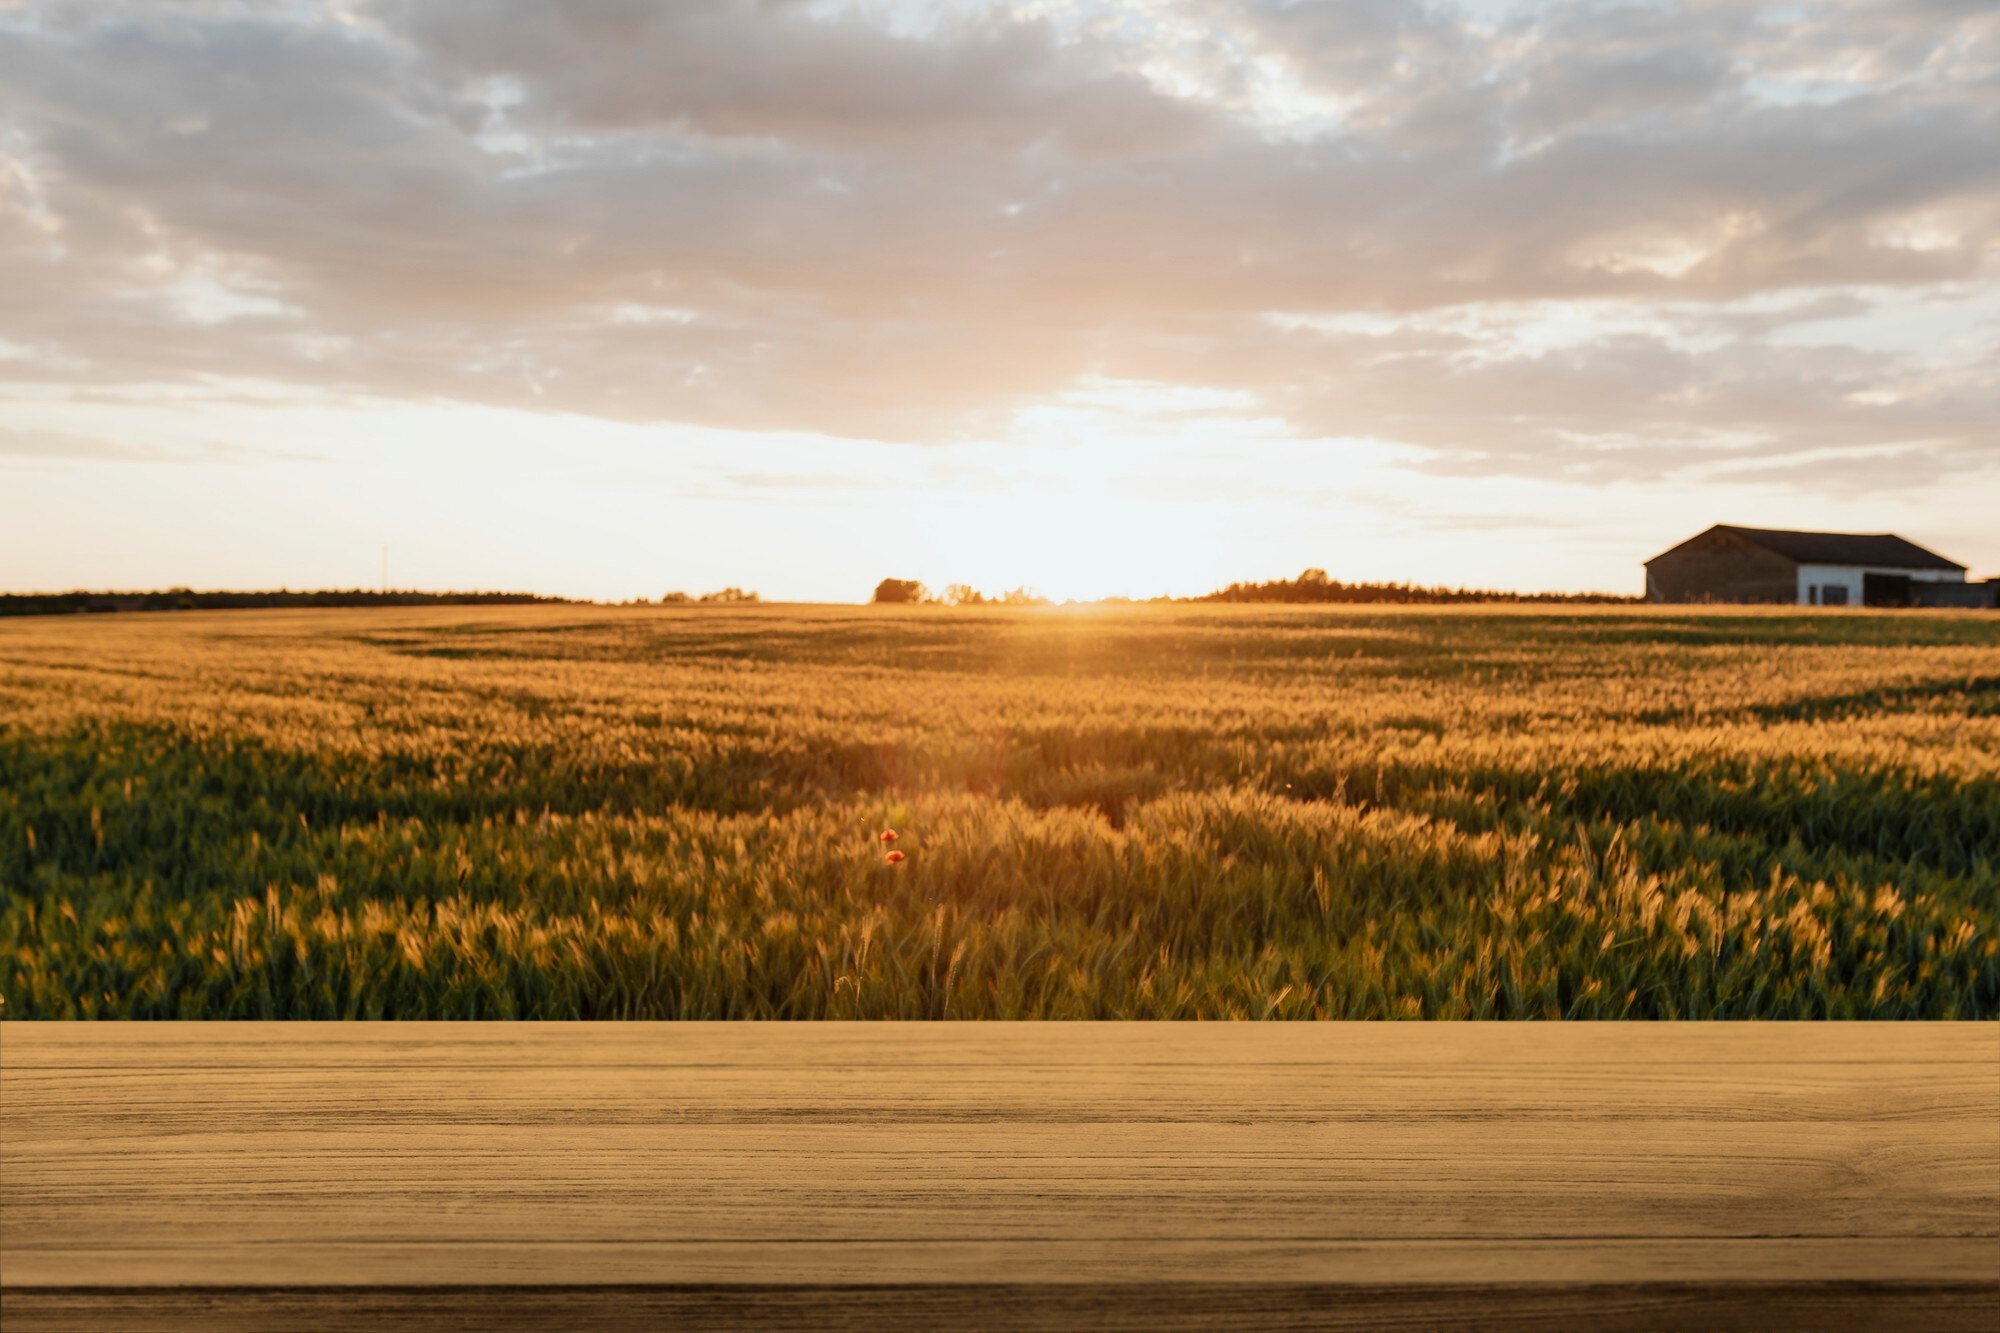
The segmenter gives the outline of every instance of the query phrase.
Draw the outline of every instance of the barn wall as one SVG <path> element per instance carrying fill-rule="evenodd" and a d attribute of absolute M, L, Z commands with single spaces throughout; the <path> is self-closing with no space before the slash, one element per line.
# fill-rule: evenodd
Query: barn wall
<path fill-rule="evenodd" d="M 1733 533 L 1708 532 L 1652 560 L 1647 566 L 1647 600 L 1669 602 L 1721 602 L 1798 604 L 1801 590 L 1796 563 Z"/>
<path fill-rule="evenodd" d="M 1815 585 L 1823 589 L 1831 583 L 1848 588 L 1848 605 L 1863 605 L 1864 577 L 1868 572 L 1904 576 L 1915 582 L 1963 582 L 1963 571 L 1914 570 L 1880 566 L 1837 566 L 1808 564 L 1797 566 L 1797 600 L 1802 604 L 1809 604 L 1811 600 L 1809 589 Z"/>

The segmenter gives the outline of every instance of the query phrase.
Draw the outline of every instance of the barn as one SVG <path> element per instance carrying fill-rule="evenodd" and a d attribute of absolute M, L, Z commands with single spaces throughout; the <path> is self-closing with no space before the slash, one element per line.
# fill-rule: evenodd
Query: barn
<path fill-rule="evenodd" d="M 1984 585 L 1965 585 L 1966 567 L 1895 534 L 1859 534 L 1768 530 L 1718 524 L 1645 562 L 1647 601 L 1676 603 L 1697 602 L 1785 604 L 1831 606 L 1984 605 Z"/>

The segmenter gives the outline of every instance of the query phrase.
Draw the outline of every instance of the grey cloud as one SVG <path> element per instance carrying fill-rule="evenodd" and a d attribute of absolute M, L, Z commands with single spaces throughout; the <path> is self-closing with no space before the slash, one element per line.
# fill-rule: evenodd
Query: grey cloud
<path fill-rule="evenodd" d="M 1086 49 L 1061 46 L 1047 24 L 990 16 L 953 21 L 944 33 L 925 37 L 897 35 L 854 16 L 827 16 L 805 5 L 740 3 L 555 3 L 526 8 L 499 0 L 473 0 L 449 6 L 399 3 L 386 10 L 390 22 L 453 74 L 517 79 L 527 92 L 527 113 L 590 129 L 679 128 L 727 136 L 758 136 L 848 150 L 860 144 L 905 145 L 924 138 L 1008 150 L 1048 139 L 1095 155 L 1172 149 L 1199 135 L 1207 119 L 1128 72 L 1091 60 Z"/>
<path fill-rule="evenodd" d="M 1536 8 L 1498 28 L 1403 4 L 1187 4 L 1210 37 L 1193 56 L 1171 50 L 1144 8 L 1067 27 L 997 11 L 897 34 L 856 15 L 793 4 L 583 4 L 380 5 L 338 22 L 325 11 L 217 6 L 41 7 L 0 27 L 0 338 L 27 353 L 0 359 L 0 383 L 61 381 L 77 389 L 259 377 L 334 392 L 902 440 L 1005 436 L 1012 414 L 1094 374 L 1242 390 L 1301 434 L 1372 434 L 1433 450 L 1439 469 L 1631 476 L 1670 473 L 1686 451 L 1749 458 L 1922 443 L 1946 467 L 1991 454 L 1996 374 L 1769 343 L 1789 322 L 1864 309 L 1862 293 L 1987 281 L 2000 238 L 2000 38 L 1989 10 L 1807 4 L 1785 32 L 1755 5 Z M 1570 300 L 1621 304 L 1733 339 L 1713 352 L 1632 336 L 1538 355 L 1484 355 L 1477 336 L 1406 326 L 1388 339 L 1274 329 L 1267 315 L 1413 317 L 1447 306 Z M 1251 116 L 1252 57 L 1276 60 L 1343 109 L 1332 123 L 1280 135 Z M 193 272 L 269 299 L 202 312 L 181 281 Z M 1209 82 L 1183 97 L 1150 80 L 1170 53 Z M 1805 298 L 1770 316 L 1727 304 L 1789 291 Z"/>

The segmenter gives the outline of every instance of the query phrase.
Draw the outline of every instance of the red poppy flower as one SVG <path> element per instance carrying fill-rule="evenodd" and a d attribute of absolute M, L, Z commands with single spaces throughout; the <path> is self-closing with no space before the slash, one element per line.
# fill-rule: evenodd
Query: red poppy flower
<path fill-rule="evenodd" d="M 879 836 L 879 840 L 885 844 L 897 841 L 899 836 L 894 829 L 885 829 Z"/>
<path fill-rule="evenodd" d="M 905 854 L 900 851 L 893 850 L 887 853 L 885 860 L 888 864 L 893 865 L 899 864 L 906 860 Z"/>

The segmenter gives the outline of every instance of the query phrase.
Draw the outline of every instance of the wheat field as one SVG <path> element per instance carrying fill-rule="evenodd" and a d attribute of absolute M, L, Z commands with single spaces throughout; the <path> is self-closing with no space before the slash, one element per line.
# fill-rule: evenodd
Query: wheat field
<path fill-rule="evenodd" d="M 1138 606 L 1079 609 L 530 607 L 75 616 L 0 621 L 0 994 L 8 1017 L 503 1018 L 1959 1018 L 2000 1016 L 2000 621 L 1965 613 L 1503 608 Z"/>

